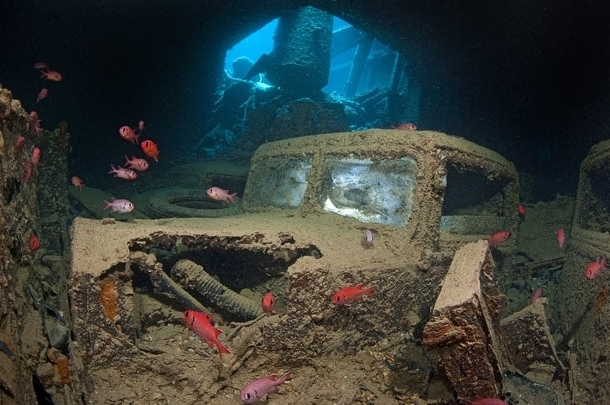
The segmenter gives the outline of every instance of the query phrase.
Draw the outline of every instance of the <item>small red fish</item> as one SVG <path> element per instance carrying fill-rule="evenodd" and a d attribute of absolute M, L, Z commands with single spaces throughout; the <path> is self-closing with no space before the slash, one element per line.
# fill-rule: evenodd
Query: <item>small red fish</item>
<path fill-rule="evenodd" d="M 607 261 L 607 257 L 605 255 L 599 257 L 588 265 L 585 271 L 585 277 L 590 280 L 596 278 L 605 267 L 606 269 Z"/>
<path fill-rule="evenodd" d="M 43 130 L 40 126 L 41 121 L 36 111 L 31 111 L 28 117 L 28 119 L 30 126 L 30 130 L 38 136 L 40 136 L 40 132 Z"/>
<path fill-rule="evenodd" d="M 38 62 L 33 65 L 35 69 L 48 69 L 48 64 L 44 62 Z"/>
<path fill-rule="evenodd" d="M 363 284 L 357 284 L 359 285 L 345 287 L 336 292 L 332 297 L 331 300 L 332 303 L 338 305 L 348 305 L 355 301 L 360 300 L 365 294 L 370 298 L 374 298 L 372 292 L 378 287 L 375 285 L 367 288 L 363 288 Z"/>
<path fill-rule="evenodd" d="M 57 82 L 61 81 L 63 77 L 62 76 L 59 72 L 49 70 L 48 67 L 46 67 L 40 70 L 41 74 L 41 78 Z"/>
<path fill-rule="evenodd" d="M 289 370 L 279 378 L 277 374 L 273 374 L 266 377 L 260 378 L 251 382 L 241 391 L 240 396 L 241 401 L 248 404 L 253 403 L 275 390 L 277 386 L 283 384 L 291 376 L 291 372 Z"/>
<path fill-rule="evenodd" d="M 40 156 L 41 152 L 40 148 L 36 147 L 32 150 L 31 160 L 30 161 L 32 168 L 32 173 L 36 174 L 37 170 L 37 169 L 40 164 Z"/>
<path fill-rule="evenodd" d="M 153 141 L 149 140 L 144 140 L 140 145 L 142 150 L 147 156 L 152 158 L 153 159 L 157 162 L 158 162 L 159 154 L 159 150 L 157 146 Z"/>
<path fill-rule="evenodd" d="M 48 96 L 48 89 L 46 88 L 42 88 L 38 94 L 37 101 L 36 99 L 37 104 L 39 102 Z"/>
<path fill-rule="evenodd" d="M 118 177 L 127 180 L 133 180 L 137 178 L 137 174 L 134 170 L 124 168 L 120 166 L 119 165 L 116 169 L 111 163 L 111 171 L 108 172 L 108 174 L 114 174 L 114 177 Z"/>
<path fill-rule="evenodd" d="M 138 124 L 138 129 L 140 133 L 145 129 L 144 122 L 143 120 L 140 120 Z"/>
<path fill-rule="evenodd" d="M 273 314 L 273 307 L 275 300 L 275 299 L 274 295 L 270 292 L 269 292 L 263 296 L 262 301 L 262 308 L 265 313 Z"/>
<path fill-rule="evenodd" d="M 566 236 L 565 235 L 565 231 L 563 228 L 559 228 L 557 231 L 557 239 L 559 248 L 562 249 L 564 248 L 565 240 Z"/>
<path fill-rule="evenodd" d="M 199 312 L 192 310 L 188 310 L 184 312 L 184 323 L 189 328 L 203 340 L 207 343 L 211 350 L 214 344 L 216 345 L 219 353 L 220 359 L 222 359 L 222 353 L 230 354 L 231 352 L 219 341 L 218 336 L 223 332 L 213 326 L 210 321 L 210 314 Z"/>
<path fill-rule="evenodd" d="M 81 179 L 77 176 L 73 176 L 71 179 L 71 183 L 77 188 L 81 191 L 82 191 L 82 188 L 84 185 Z"/>
<path fill-rule="evenodd" d="M 34 234 L 32 234 L 29 239 L 28 244 L 29 248 L 31 251 L 35 251 L 39 249 L 40 245 L 40 242 L 38 237 Z"/>
<path fill-rule="evenodd" d="M 523 204 L 519 204 L 518 207 L 518 215 L 523 218 L 526 216 L 526 208 Z"/>
<path fill-rule="evenodd" d="M 30 161 L 29 161 L 24 164 L 24 173 L 23 182 L 27 182 L 31 177 L 32 173 L 32 165 Z"/>
<path fill-rule="evenodd" d="M 23 152 L 23 148 L 24 150 L 26 140 L 24 136 L 23 137 L 22 135 L 17 138 L 15 146 L 16 152 L 18 156 L 22 156 L 21 155 Z"/>
<path fill-rule="evenodd" d="M 128 126 L 123 126 L 119 128 L 119 133 L 122 138 L 133 143 L 138 144 L 139 144 L 139 134 L 136 134 L 134 130 Z"/>
<path fill-rule="evenodd" d="M 149 163 L 144 159 L 140 158 L 136 158 L 133 155 L 131 161 L 126 155 L 125 157 L 126 161 L 125 166 L 131 169 L 134 169 L 138 171 L 144 171 L 148 169 L 149 167 Z"/>
<path fill-rule="evenodd" d="M 540 298 L 542 295 L 542 290 L 541 288 L 537 288 L 539 289 L 535 290 L 531 298 L 531 304 L 534 304 L 538 298 Z"/>
<path fill-rule="evenodd" d="M 499 230 L 494 233 L 489 237 L 491 238 L 486 239 L 489 243 L 490 246 L 494 246 L 498 244 L 502 243 L 510 239 L 511 235 L 511 232 L 507 230 Z"/>
<path fill-rule="evenodd" d="M 237 194 L 238 193 L 229 194 L 229 190 L 224 190 L 218 187 L 211 187 L 206 190 L 206 192 L 209 197 L 215 200 L 222 201 L 229 201 L 233 203 L 235 203 L 234 197 L 235 198 Z"/>
<path fill-rule="evenodd" d="M 411 131 L 415 131 L 417 128 L 415 124 L 408 122 L 410 123 L 403 123 L 399 125 L 396 127 L 391 127 L 394 129 L 404 130 Z"/>

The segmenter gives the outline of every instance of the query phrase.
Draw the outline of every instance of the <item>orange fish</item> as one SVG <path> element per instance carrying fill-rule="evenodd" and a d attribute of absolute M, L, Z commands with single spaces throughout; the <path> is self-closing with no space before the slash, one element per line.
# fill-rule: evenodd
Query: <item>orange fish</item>
<path fill-rule="evenodd" d="M 192 310 L 188 310 L 184 312 L 184 319 L 185 325 L 189 328 L 208 344 L 208 346 L 212 349 L 214 344 L 216 345 L 219 353 L 220 359 L 222 359 L 222 353 L 230 354 L 230 351 L 219 341 L 218 336 L 223 332 L 215 327 L 211 324 L 211 315 L 207 313 L 199 312 Z"/>
<path fill-rule="evenodd" d="M 372 292 L 378 287 L 375 285 L 367 288 L 363 288 L 363 284 L 357 284 L 359 285 L 345 287 L 336 292 L 331 298 L 331 302 L 337 305 L 348 305 L 355 301 L 360 300 L 365 294 L 370 298 L 374 298 Z"/>
<path fill-rule="evenodd" d="M 563 249 L 565 242 L 565 231 L 563 228 L 559 228 L 557 231 L 557 237 L 558 245 L 560 249 Z"/>
<path fill-rule="evenodd" d="M 73 176 L 71 179 L 71 183 L 80 190 L 82 191 L 82 188 L 84 185 L 81 179 L 77 176 Z"/>
<path fill-rule="evenodd" d="M 488 241 L 490 246 L 494 246 L 498 244 L 502 243 L 508 240 L 511 236 L 511 232 L 507 230 L 499 230 L 492 234 L 487 240 Z"/>
<path fill-rule="evenodd" d="M 156 144 L 150 140 L 146 140 L 140 143 L 140 145 L 142 150 L 145 154 L 153 159 L 158 162 L 159 152 L 159 150 Z"/>
<path fill-rule="evenodd" d="M 606 256 L 601 257 L 601 256 L 594 261 L 590 263 L 587 267 L 585 271 L 585 277 L 590 280 L 591 280 L 598 276 L 601 271 L 606 268 L 607 260 Z"/>
<path fill-rule="evenodd" d="M 265 313 L 273 313 L 273 307 L 275 300 L 275 299 L 274 295 L 270 292 L 269 292 L 263 296 L 262 301 L 262 308 Z"/>

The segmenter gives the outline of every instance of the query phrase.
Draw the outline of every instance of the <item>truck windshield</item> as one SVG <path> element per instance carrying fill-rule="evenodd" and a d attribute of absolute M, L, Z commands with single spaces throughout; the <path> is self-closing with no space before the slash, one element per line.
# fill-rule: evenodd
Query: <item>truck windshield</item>
<path fill-rule="evenodd" d="M 367 158 L 328 156 L 325 161 L 319 202 L 324 210 L 344 216 L 352 217 L 366 223 L 376 223 L 400 226 L 406 225 L 411 215 L 416 184 L 417 164 L 413 158 L 405 157 L 374 162 Z"/>

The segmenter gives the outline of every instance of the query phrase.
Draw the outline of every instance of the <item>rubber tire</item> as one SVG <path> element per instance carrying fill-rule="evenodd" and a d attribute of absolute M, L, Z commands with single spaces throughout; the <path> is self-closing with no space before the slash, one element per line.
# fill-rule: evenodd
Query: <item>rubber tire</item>
<path fill-rule="evenodd" d="M 199 217 L 206 218 L 221 217 L 239 214 L 240 199 L 237 199 L 235 204 L 229 202 L 217 201 L 210 198 L 204 190 L 196 189 L 170 188 L 164 189 L 153 195 L 149 200 L 147 208 L 147 212 L 151 218 L 169 218 L 173 217 L 180 218 Z"/>

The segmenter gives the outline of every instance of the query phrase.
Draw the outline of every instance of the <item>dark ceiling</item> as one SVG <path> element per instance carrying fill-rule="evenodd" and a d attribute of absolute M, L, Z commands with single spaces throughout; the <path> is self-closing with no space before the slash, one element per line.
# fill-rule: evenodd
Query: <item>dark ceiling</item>
<path fill-rule="evenodd" d="M 11 90 L 27 111 L 38 108 L 45 128 L 51 128 L 64 118 L 70 125 L 74 147 L 73 165 L 82 165 L 96 171 L 112 158 L 98 151 L 123 147 L 116 128 L 146 118 L 151 135 L 158 137 L 165 165 L 188 157 L 202 133 L 226 50 L 255 30 L 286 11 L 304 5 L 312 5 L 329 12 L 368 32 L 406 56 L 410 68 L 423 78 L 421 128 L 438 130 L 466 138 L 493 149 L 512 160 L 520 171 L 531 173 L 542 179 L 547 192 L 574 193 L 579 164 L 592 145 L 607 138 L 610 125 L 610 28 L 607 22 L 608 10 L 605 0 L 479 1 L 322 0 L 312 1 L 230 1 L 168 1 L 4 0 L 0 6 L 0 83 Z M 62 83 L 52 83 L 50 103 L 36 105 L 35 99 L 41 83 L 31 64 L 43 59 L 65 75 Z"/>

